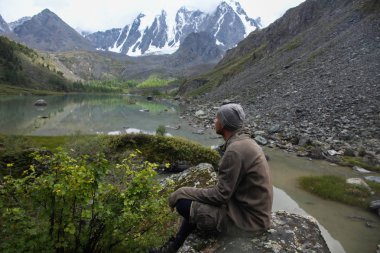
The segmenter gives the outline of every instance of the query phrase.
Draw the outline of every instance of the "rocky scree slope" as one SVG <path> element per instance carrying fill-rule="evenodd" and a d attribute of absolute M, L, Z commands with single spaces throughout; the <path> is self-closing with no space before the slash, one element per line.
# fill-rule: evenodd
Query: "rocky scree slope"
<path fill-rule="evenodd" d="M 278 20 L 265 29 L 252 33 L 235 48 L 229 51 L 213 71 L 187 81 L 179 90 L 182 96 L 197 95 L 188 109 L 192 116 L 196 110 L 203 109 L 213 117 L 216 109 L 208 109 L 220 105 L 223 100 L 227 100 L 241 103 L 248 114 L 248 122 L 254 130 L 264 130 L 261 134 L 272 139 L 279 145 L 291 149 L 294 145 L 303 146 L 316 143 L 323 150 L 332 149 L 340 153 L 362 155 L 370 163 L 379 165 L 380 158 L 380 2 L 375 0 L 308 0 L 299 6 L 289 10 Z M 196 125 L 208 127 L 213 123 L 194 118 Z M 327 152 L 319 152 L 315 158 L 323 158 Z"/>

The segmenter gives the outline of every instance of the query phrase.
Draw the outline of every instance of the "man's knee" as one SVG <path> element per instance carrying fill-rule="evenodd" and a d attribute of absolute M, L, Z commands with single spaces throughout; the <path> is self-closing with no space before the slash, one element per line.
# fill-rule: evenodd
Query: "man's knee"
<path fill-rule="evenodd" d="M 178 213 L 186 219 L 189 220 L 190 218 L 190 210 L 192 201 L 188 199 L 179 199 L 176 204 L 176 209 Z"/>

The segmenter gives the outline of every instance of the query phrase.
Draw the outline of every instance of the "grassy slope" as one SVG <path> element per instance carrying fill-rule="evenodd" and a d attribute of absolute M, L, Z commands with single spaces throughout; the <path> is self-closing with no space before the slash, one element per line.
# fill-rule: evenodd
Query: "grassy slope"
<path fill-rule="evenodd" d="M 58 70 L 35 51 L 18 43 L 12 41 L 5 37 L 0 37 L 0 94 L 18 94 L 41 93 L 40 90 L 61 92 L 68 91 L 73 83 L 63 77 L 63 73 Z"/>

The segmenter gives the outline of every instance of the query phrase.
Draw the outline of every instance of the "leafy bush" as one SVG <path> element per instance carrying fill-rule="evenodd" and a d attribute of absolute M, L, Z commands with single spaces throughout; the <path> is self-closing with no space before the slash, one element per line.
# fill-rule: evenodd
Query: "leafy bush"
<path fill-rule="evenodd" d="M 186 161 L 190 163 L 190 165 L 196 165 L 203 162 L 211 163 L 213 166 L 217 166 L 220 157 L 217 152 L 199 144 L 179 137 L 166 137 L 157 135 L 137 134 L 129 134 L 131 135 L 112 136 L 108 139 L 109 143 L 105 146 L 109 146 L 108 154 L 123 154 L 123 151 L 137 149 L 141 150 L 144 158 L 145 159 L 151 162 L 160 163 L 164 164 L 169 163 L 171 164 L 178 161 Z"/>
<path fill-rule="evenodd" d="M 160 124 L 156 130 L 156 134 L 162 136 L 164 136 L 166 132 L 166 130 L 165 126 L 161 125 Z"/>
<path fill-rule="evenodd" d="M 171 218 L 167 205 L 167 193 L 155 178 L 154 164 L 137 159 L 136 153 L 131 155 L 115 166 L 111 166 L 102 154 L 93 157 L 83 156 L 77 159 L 71 157 L 65 152 L 61 150 L 55 154 L 45 155 L 34 154 L 34 158 L 38 165 L 32 166 L 22 178 L 5 177 L 0 188 L 0 239 L 0 252 L 130 252 L 141 251 L 149 245 L 155 244 L 160 238 L 151 234 L 167 236 L 166 225 Z M 41 166 L 49 169 L 41 174 L 36 172 Z"/>

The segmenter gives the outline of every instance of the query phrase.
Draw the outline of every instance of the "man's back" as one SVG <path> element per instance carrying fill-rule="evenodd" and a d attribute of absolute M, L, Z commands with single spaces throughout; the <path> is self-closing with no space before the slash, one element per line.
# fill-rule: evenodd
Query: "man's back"
<path fill-rule="evenodd" d="M 230 200 L 227 204 L 228 209 L 227 211 L 228 215 L 238 227 L 247 231 L 260 230 L 270 227 L 273 195 L 272 183 L 268 164 L 261 148 L 255 141 L 251 139 L 249 134 L 245 129 L 233 135 L 227 143 L 226 150 L 220 165 L 220 169 L 233 170 L 239 174 L 235 187 L 235 190 Z"/>

